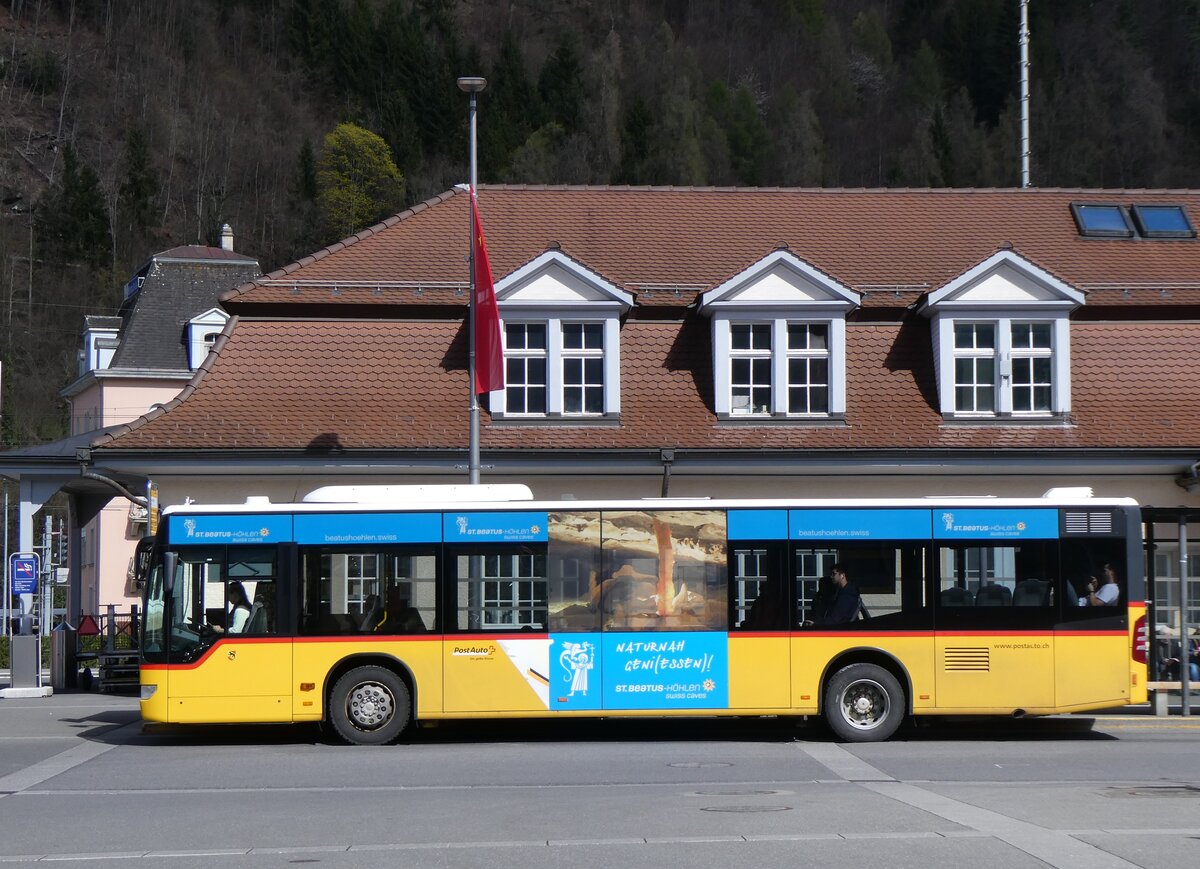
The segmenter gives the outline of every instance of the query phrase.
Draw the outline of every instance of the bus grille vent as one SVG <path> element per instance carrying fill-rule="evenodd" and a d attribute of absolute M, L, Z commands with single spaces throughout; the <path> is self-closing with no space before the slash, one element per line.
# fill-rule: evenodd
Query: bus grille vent
<path fill-rule="evenodd" d="M 1113 514 L 1106 512 L 1072 512 L 1068 511 L 1065 516 L 1065 527 L 1067 533 L 1078 534 L 1111 534 L 1113 530 Z"/>
<path fill-rule="evenodd" d="M 990 656 L 988 648 L 976 648 L 964 647 L 960 648 L 948 647 L 945 651 L 945 670 L 950 671 L 974 671 L 985 672 L 990 671 Z"/>

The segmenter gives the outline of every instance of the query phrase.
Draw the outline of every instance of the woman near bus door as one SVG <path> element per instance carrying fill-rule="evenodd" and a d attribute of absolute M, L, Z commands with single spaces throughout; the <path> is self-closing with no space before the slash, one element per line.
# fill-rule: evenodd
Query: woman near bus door
<path fill-rule="evenodd" d="M 1078 602 L 1080 606 L 1109 606 L 1116 605 L 1119 597 L 1119 590 L 1116 571 L 1112 564 L 1106 562 L 1102 568 L 1100 579 L 1093 576 L 1087 586 L 1087 592 L 1084 596 L 1080 597 Z"/>
<path fill-rule="evenodd" d="M 230 583 L 227 588 L 227 598 L 230 609 L 227 624 L 227 633 L 243 633 L 250 614 L 250 605 L 244 587 L 241 582 L 235 581 Z"/>

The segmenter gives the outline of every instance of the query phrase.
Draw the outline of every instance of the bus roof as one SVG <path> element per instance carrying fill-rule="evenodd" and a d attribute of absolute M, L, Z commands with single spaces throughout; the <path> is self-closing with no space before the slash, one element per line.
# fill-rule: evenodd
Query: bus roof
<path fill-rule="evenodd" d="M 962 495 L 946 495 L 905 498 L 857 498 L 849 499 L 781 498 L 763 499 L 729 498 L 714 499 L 693 497 L 596 500 L 534 500 L 528 486 L 507 484 L 498 486 L 340 486 L 317 489 L 299 502 L 273 502 L 262 496 L 250 496 L 241 504 L 188 504 L 165 507 L 163 514 L 248 513 L 319 513 L 394 510 L 398 511 L 541 510 L 557 512 L 574 512 L 588 510 L 636 510 L 657 509 L 690 510 L 738 509 L 809 509 L 979 507 L 1137 507 L 1135 498 L 1095 498 L 1087 488 L 1053 489 L 1038 497 L 1021 498 Z"/>

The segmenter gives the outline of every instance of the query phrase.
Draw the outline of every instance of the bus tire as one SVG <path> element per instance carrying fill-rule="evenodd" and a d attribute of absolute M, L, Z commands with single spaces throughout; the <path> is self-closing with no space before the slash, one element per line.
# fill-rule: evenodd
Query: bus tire
<path fill-rule="evenodd" d="M 824 717 L 838 739 L 847 742 L 866 742 L 886 740 L 894 734 L 905 714 L 905 698 L 903 690 L 895 677 L 885 669 L 873 664 L 860 663 L 847 666 L 834 673 L 827 684 L 824 706 Z"/>
<path fill-rule="evenodd" d="M 411 717 L 411 695 L 404 682 L 392 671 L 380 666 L 361 666 L 347 672 L 337 680 L 331 693 L 328 720 L 339 737 L 351 744 L 380 745 L 392 742 L 407 728 Z"/>

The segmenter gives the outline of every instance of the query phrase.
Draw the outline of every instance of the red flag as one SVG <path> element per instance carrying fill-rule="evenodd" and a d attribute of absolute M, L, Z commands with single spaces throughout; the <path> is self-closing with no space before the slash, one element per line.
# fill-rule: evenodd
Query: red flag
<path fill-rule="evenodd" d="M 472 190 L 471 199 L 474 232 L 473 237 L 475 327 L 475 390 L 477 394 L 504 388 L 504 364 L 501 340 L 501 325 L 490 265 L 474 192 Z"/>

